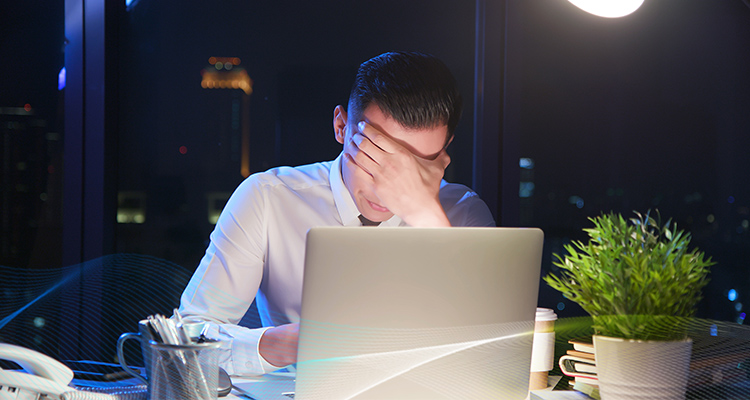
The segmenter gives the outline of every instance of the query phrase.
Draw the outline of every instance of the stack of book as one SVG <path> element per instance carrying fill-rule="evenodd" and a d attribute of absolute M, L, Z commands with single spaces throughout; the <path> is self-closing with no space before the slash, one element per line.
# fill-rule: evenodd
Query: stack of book
<path fill-rule="evenodd" d="M 574 390 L 580 391 L 596 399 L 600 399 L 598 384 L 597 368 L 595 360 L 594 347 L 590 338 L 573 339 L 568 342 L 573 345 L 573 350 L 568 350 L 566 354 L 560 357 L 559 364 L 562 372 L 566 375 L 571 377 L 569 383 Z"/>

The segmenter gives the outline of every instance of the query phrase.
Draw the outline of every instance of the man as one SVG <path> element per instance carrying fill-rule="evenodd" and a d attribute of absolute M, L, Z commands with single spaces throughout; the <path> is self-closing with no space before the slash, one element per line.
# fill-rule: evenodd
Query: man
<path fill-rule="evenodd" d="M 268 372 L 296 362 L 306 232 L 313 226 L 345 226 L 366 225 L 436 227 L 459 226 L 495 226 L 486 204 L 467 187 L 442 181 L 444 171 L 450 161 L 446 151 L 461 113 L 461 99 L 454 77 L 441 61 L 424 53 L 384 53 L 360 65 L 346 111 L 341 105 L 334 108 L 333 124 L 335 139 L 343 145 L 343 153 L 334 161 L 295 167 L 282 167 L 252 175 L 239 185 L 220 216 L 205 255 L 182 296 L 180 310 L 184 316 L 199 316 L 211 322 L 208 336 L 227 341 L 220 363 L 231 374 L 258 374 Z M 264 328 L 250 329 L 237 325 L 251 304 L 255 298 Z"/>

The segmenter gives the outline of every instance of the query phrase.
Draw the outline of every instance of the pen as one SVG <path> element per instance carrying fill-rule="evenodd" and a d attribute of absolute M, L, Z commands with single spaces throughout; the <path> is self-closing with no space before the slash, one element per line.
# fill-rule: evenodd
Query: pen
<path fill-rule="evenodd" d="M 191 341 L 185 329 L 182 317 L 177 308 L 174 309 L 174 314 L 177 321 L 176 328 L 179 340 L 183 344 L 189 344 Z"/>

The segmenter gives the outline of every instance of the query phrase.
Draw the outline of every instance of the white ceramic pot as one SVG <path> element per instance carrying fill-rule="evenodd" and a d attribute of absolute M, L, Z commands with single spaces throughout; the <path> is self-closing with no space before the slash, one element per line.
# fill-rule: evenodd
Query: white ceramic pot
<path fill-rule="evenodd" d="M 685 398 L 692 346 L 692 340 L 674 341 L 640 341 L 594 335 L 593 339 L 600 391 L 603 400 L 614 400 L 681 399 Z"/>

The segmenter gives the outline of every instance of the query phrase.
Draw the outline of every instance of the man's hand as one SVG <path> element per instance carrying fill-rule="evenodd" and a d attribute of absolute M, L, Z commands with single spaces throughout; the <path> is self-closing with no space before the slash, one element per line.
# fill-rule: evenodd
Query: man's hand
<path fill-rule="evenodd" d="M 297 355 L 299 328 L 299 323 L 293 323 L 273 327 L 265 331 L 259 342 L 259 351 L 262 357 L 271 364 L 275 366 L 282 367 L 295 363 L 297 360 Z"/>
<path fill-rule="evenodd" d="M 417 156 L 368 123 L 359 122 L 359 133 L 353 133 L 351 142 L 345 144 L 346 161 L 354 164 L 368 174 L 372 180 L 375 194 L 378 198 L 380 203 L 411 226 L 420 227 L 451 226 L 439 201 L 439 190 L 444 171 L 451 161 L 445 149 L 427 159 Z"/>

